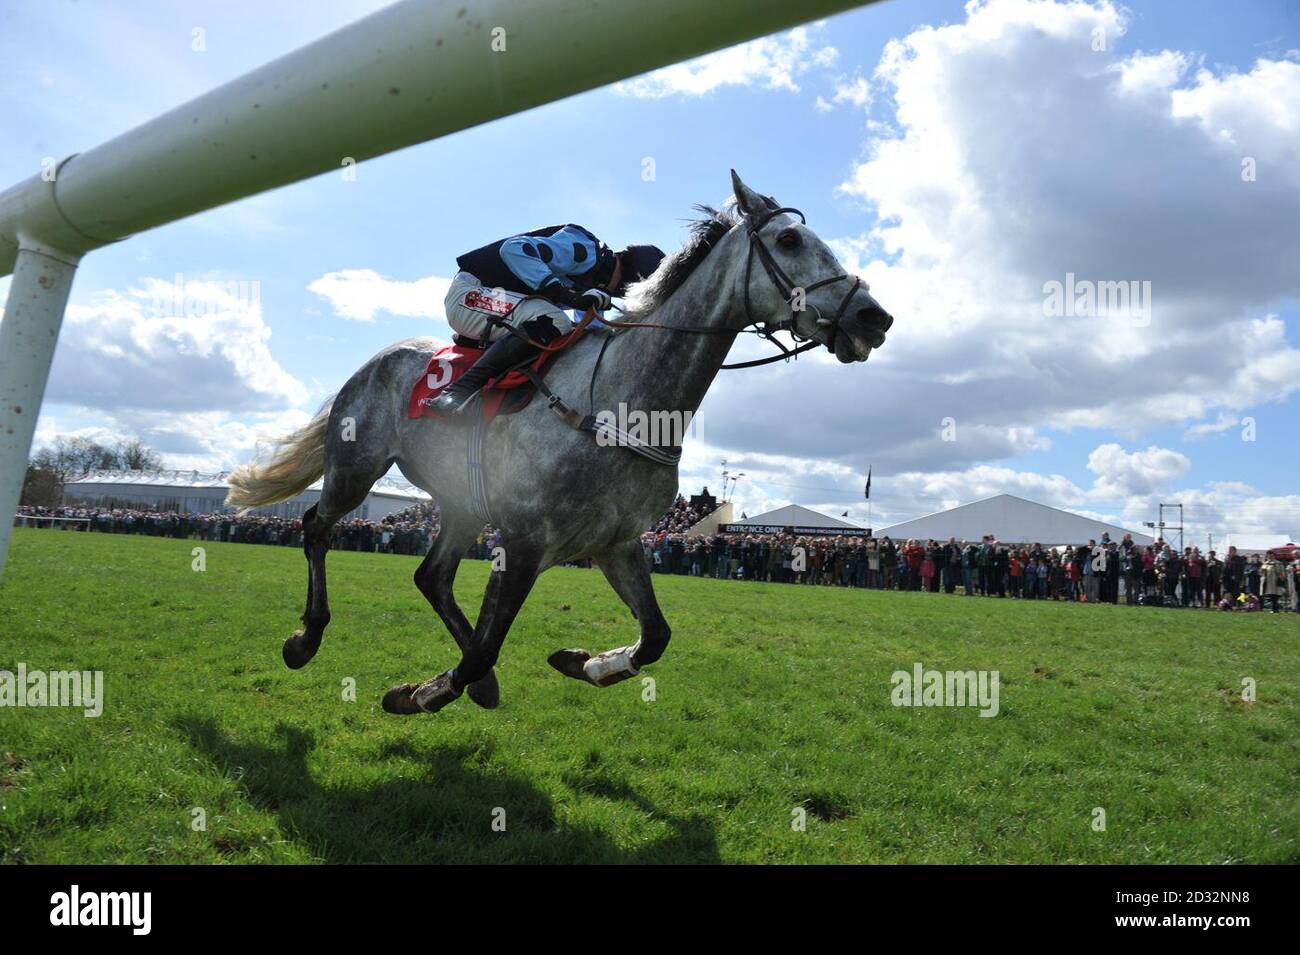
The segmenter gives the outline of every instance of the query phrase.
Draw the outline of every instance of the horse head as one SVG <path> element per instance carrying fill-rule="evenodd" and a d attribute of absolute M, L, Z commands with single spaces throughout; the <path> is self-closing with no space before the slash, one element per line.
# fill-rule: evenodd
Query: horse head
<path fill-rule="evenodd" d="M 894 320 L 870 294 L 868 286 L 857 277 L 847 274 L 830 248 L 809 228 L 799 210 L 785 207 L 748 187 L 733 170 L 731 174 L 737 210 L 744 218 L 736 228 L 747 230 L 749 246 L 742 280 L 745 320 L 770 330 L 789 330 L 798 338 L 822 343 L 842 362 L 865 361 L 873 349 L 881 347 Z"/>

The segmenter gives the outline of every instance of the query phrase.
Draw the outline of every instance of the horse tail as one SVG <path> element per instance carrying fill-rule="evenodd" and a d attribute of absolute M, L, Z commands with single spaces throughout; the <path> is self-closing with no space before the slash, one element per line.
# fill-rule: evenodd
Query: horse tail
<path fill-rule="evenodd" d="M 326 433 L 334 397 L 330 396 L 307 425 L 273 442 L 276 449 L 267 462 L 242 464 L 232 472 L 228 481 L 230 489 L 224 503 L 236 508 L 241 515 L 254 508 L 284 500 L 303 492 L 324 473 Z"/>

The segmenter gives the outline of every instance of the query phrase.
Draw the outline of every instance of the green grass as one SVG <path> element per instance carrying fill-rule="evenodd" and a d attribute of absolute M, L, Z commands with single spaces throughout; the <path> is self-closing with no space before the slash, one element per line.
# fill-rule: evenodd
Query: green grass
<path fill-rule="evenodd" d="M 499 663 L 503 706 L 487 713 L 463 698 L 435 716 L 393 717 L 378 707 L 387 686 L 432 675 L 455 662 L 454 644 L 410 582 L 415 558 L 335 552 L 329 559 L 333 620 L 319 656 L 301 672 L 284 668 L 279 648 L 302 609 L 306 563 L 296 549 L 208 543 L 206 572 L 191 571 L 193 542 L 18 529 L 0 593 L 0 669 L 103 669 L 107 702 L 99 719 L 68 709 L 0 709 L 0 858 L 7 862 L 1090 862 L 1300 862 L 1300 617 L 1028 603 L 656 577 L 658 593 L 676 636 L 665 658 L 646 671 L 657 680 L 653 703 L 636 680 L 603 690 L 562 678 L 544 660 L 562 645 L 601 650 L 633 641 L 636 625 L 596 571 L 557 569 L 544 575 L 515 624 Z M 917 662 L 930 668 L 1001 671 L 1000 715 L 981 719 L 974 709 L 892 707 L 890 674 Z M 473 618 L 488 566 L 463 564 L 457 591 Z M 1258 681 L 1258 702 L 1240 700 L 1242 677 Z M 796 805 L 808 810 L 806 831 L 791 830 Z M 206 810 L 206 832 L 190 828 L 195 806 Z M 357 702 L 342 700 L 344 678 L 356 679 Z M 1106 810 L 1106 831 L 1092 830 L 1094 806 Z M 497 807 L 505 810 L 506 832 L 491 829 Z"/>

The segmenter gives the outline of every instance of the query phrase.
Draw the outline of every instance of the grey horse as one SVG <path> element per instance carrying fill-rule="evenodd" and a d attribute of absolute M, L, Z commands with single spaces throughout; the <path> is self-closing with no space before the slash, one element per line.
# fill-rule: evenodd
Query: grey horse
<path fill-rule="evenodd" d="M 500 696 L 493 667 L 512 623 L 541 572 L 559 563 L 591 558 L 640 624 L 637 643 L 593 656 L 586 650 L 557 650 L 549 661 L 561 673 L 602 687 L 627 679 L 662 656 L 671 633 L 656 598 L 639 537 L 665 512 L 678 491 L 678 470 L 573 428 L 539 399 L 514 415 L 496 418 L 483 434 L 481 482 L 502 541 L 476 624 L 471 624 L 454 599 L 452 586 L 459 562 L 485 522 L 471 513 L 473 488 L 467 464 L 472 427 L 464 422 L 406 417 L 412 386 L 425 372 L 438 341 L 415 337 L 395 344 L 368 360 L 304 428 L 278 441 L 270 460 L 241 466 L 231 475 L 228 503 L 245 511 L 294 496 L 323 476 L 320 500 L 303 515 L 304 545 L 309 571 L 304 626 L 285 641 L 282 655 L 289 668 L 300 668 L 316 654 L 330 617 L 324 562 L 334 524 L 362 503 L 372 486 L 393 465 L 441 505 L 441 531 L 413 578 L 460 647 L 457 666 L 425 681 L 394 686 L 383 698 L 384 710 L 401 715 L 436 711 L 467 692 L 480 707 L 495 708 Z M 748 188 L 733 171 L 734 203 L 694 224 L 690 241 L 629 293 L 623 329 L 585 334 L 554 360 L 544 383 L 574 406 L 590 401 L 592 412 L 620 407 L 693 416 L 741 331 L 786 329 L 806 345 L 826 345 L 842 363 L 864 361 L 882 343 L 893 320 L 794 211 Z"/>

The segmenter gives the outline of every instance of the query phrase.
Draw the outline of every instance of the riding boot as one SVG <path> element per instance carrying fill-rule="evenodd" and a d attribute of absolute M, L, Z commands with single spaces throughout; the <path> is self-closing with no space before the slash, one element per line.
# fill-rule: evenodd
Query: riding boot
<path fill-rule="evenodd" d="M 476 393 L 491 379 L 496 378 L 535 355 L 537 348 L 513 334 L 507 334 L 491 345 L 465 373 L 447 388 L 429 406 L 436 414 L 453 415 L 461 413 Z"/>

